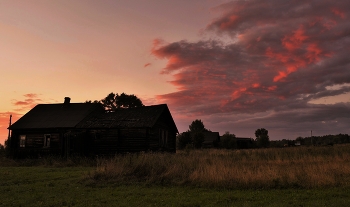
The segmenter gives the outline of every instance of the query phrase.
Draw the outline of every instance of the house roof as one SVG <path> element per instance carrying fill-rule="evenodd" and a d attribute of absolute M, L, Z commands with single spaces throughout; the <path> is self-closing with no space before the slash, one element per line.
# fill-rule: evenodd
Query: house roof
<path fill-rule="evenodd" d="M 123 109 L 118 109 L 114 112 L 109 112 L 91 115 L 78 124 L 77 128 L 124 128 L 134 128 L 153 127 L 159 119 L 168 124 L 174 131 L 178 132 L 176 125 L 166 104 L 160 104 L 162 105 L 157 105 L 137 107 L 133 108 Z"/>
<path fill-rule="evenodd" d="M 252 138 L 238 137 L 236 137 L 236 140 L 246 141 L 250 141 Z"/>
<path fill-rule="evenodd" d="M 12 130 L 15 129 L 32 129 L 55 128 L 72 128 L 74 127 L 91 113 L 99 109 L 100 109 L 100 105 L 91 103 L 64 103 L 62 104 L 40 104 L 36 106 L 8 128 Z"/>

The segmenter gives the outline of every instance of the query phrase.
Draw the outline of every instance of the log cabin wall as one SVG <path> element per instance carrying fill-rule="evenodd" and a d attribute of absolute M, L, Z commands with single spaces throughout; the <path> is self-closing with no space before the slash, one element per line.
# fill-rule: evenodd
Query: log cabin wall
<path fill-rule="evenodd" d="M 136 152 L 143 151 L 147 151 L 149 146 L 148 141 L 149 129 L 145 128 L 126 128 L 122 129 L 90 129 L 87 134 L 86 139 L 91 141 L 89 146 L 90 150 L 93 154 L 104 155 L 112 155 L 117 153 Z"/>
<path fill-rule="evenodd" d="M 162 151 L 176 152 L 176 132 L 168 125 L 163 120 L 159 120 L 152 129 L 152 135 L 153 135 L 150 139 L 150 146 L 152 146 L 153 150 Z"/>
<path fill-rule="evenodd" d="M 62 137 L 60 132 L 56 130 L 51 131 L 49 130 L 13 130 L 11 138 L 11 148 L 14 149 L 14 157 L 34 157 L 41 156 L 49 154 L 54 155 L 60 155 L 62 151 Z"/>
<path fill-rule="evenodd" d="M 109 155 L 117 153 L 118 149 L 119 134 L 119 130 L 117 129 L 93 129 L 88 131 L 87 136 L 88 141 L 89 139 L 89 148 L 91 153 L 98 155 Z"/>
<path fill-rule="evenodd" d="M 162 105 L 159 105 L 126 109 L 119 109 L 113 112 L 107 112 L 98 114 L 88 117 L 76 126 L 77 129 L 84 129 L 88 131 L 87 134 L 86 139 L 91 141 L 91 150 L 94 154 L 111 155 L 118 153 L 149 151 L 163 151 L 176 152 L 176 135 L 178 131 L 169 110 L 165 104 Z"/>
<path fill-rule="evenodd" d="M 155 151 L 162 151 L 175 152 L 175 147 L 174 143 L 177 143 L 172 139 L 176 139 L 176 137 L 175 133 L 171 132 L 171 130 L 161 125 L 156 125 L 155 127 L 150 130 L 151 131 L 149 141 L 150 150 Z"/>
<path fill-rule="evenodd" d="M 147 151 L 148 149 L 148 130 L 145 128 L 127 128 L 123 129 L 120 129 L 120 134 L 118 150 L 120 152 L 132 152 Z"/>

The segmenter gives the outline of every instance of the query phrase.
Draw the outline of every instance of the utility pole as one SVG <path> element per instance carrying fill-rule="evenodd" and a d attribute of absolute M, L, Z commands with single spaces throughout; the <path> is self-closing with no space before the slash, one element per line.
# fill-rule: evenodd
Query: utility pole
<path fill-rule="evenodd" d="M 11 136 L 10 130 L 11 131 L 10 129 L 8 131 L 8 140 L 10 140 Z M 9 125 L 9 127 L 11 126 L 12 117 L 12 113 L 10 116 Z"/>
<path fill-rule="evenodd" d="M 313 145 L 313 141 L 312 130 L 311 131 L 311 145 Z"/>

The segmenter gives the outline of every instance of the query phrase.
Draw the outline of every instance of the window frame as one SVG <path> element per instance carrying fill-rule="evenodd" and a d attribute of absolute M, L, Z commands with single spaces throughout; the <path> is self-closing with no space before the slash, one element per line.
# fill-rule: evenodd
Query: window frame
<path fill-rule="evenodd" d="M 25 148 L 26 144 L 26 135 L 20 135 L 19 138 L 19 144 L 20 148 Z"/>
<path fill-rule="evenodd" d="M 159 135 L 160 145 L 162 147 L 167 147 L 168 143 L 168 130 L 160 129 L 159 128 L 159 133 L 160 137 Z"/>
<path fill-rule="evenodd" d="M 44 134 L 44 146 L 42 147 L 46 148 L 49 148 L 51 144 L 51 134 Z"/>

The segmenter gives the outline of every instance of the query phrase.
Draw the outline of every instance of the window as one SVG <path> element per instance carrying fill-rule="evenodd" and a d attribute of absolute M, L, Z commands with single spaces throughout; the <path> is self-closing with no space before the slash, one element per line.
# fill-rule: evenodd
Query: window
<path fill-rule="evenodd" d="M 44 147 L 50 147 L 51 135 L 49 134 L 44 134 Z"/>
<path fill-rule="evenodd" d="M 25 147 L 26 135 L 20 135 L 20 147 Z"/>

